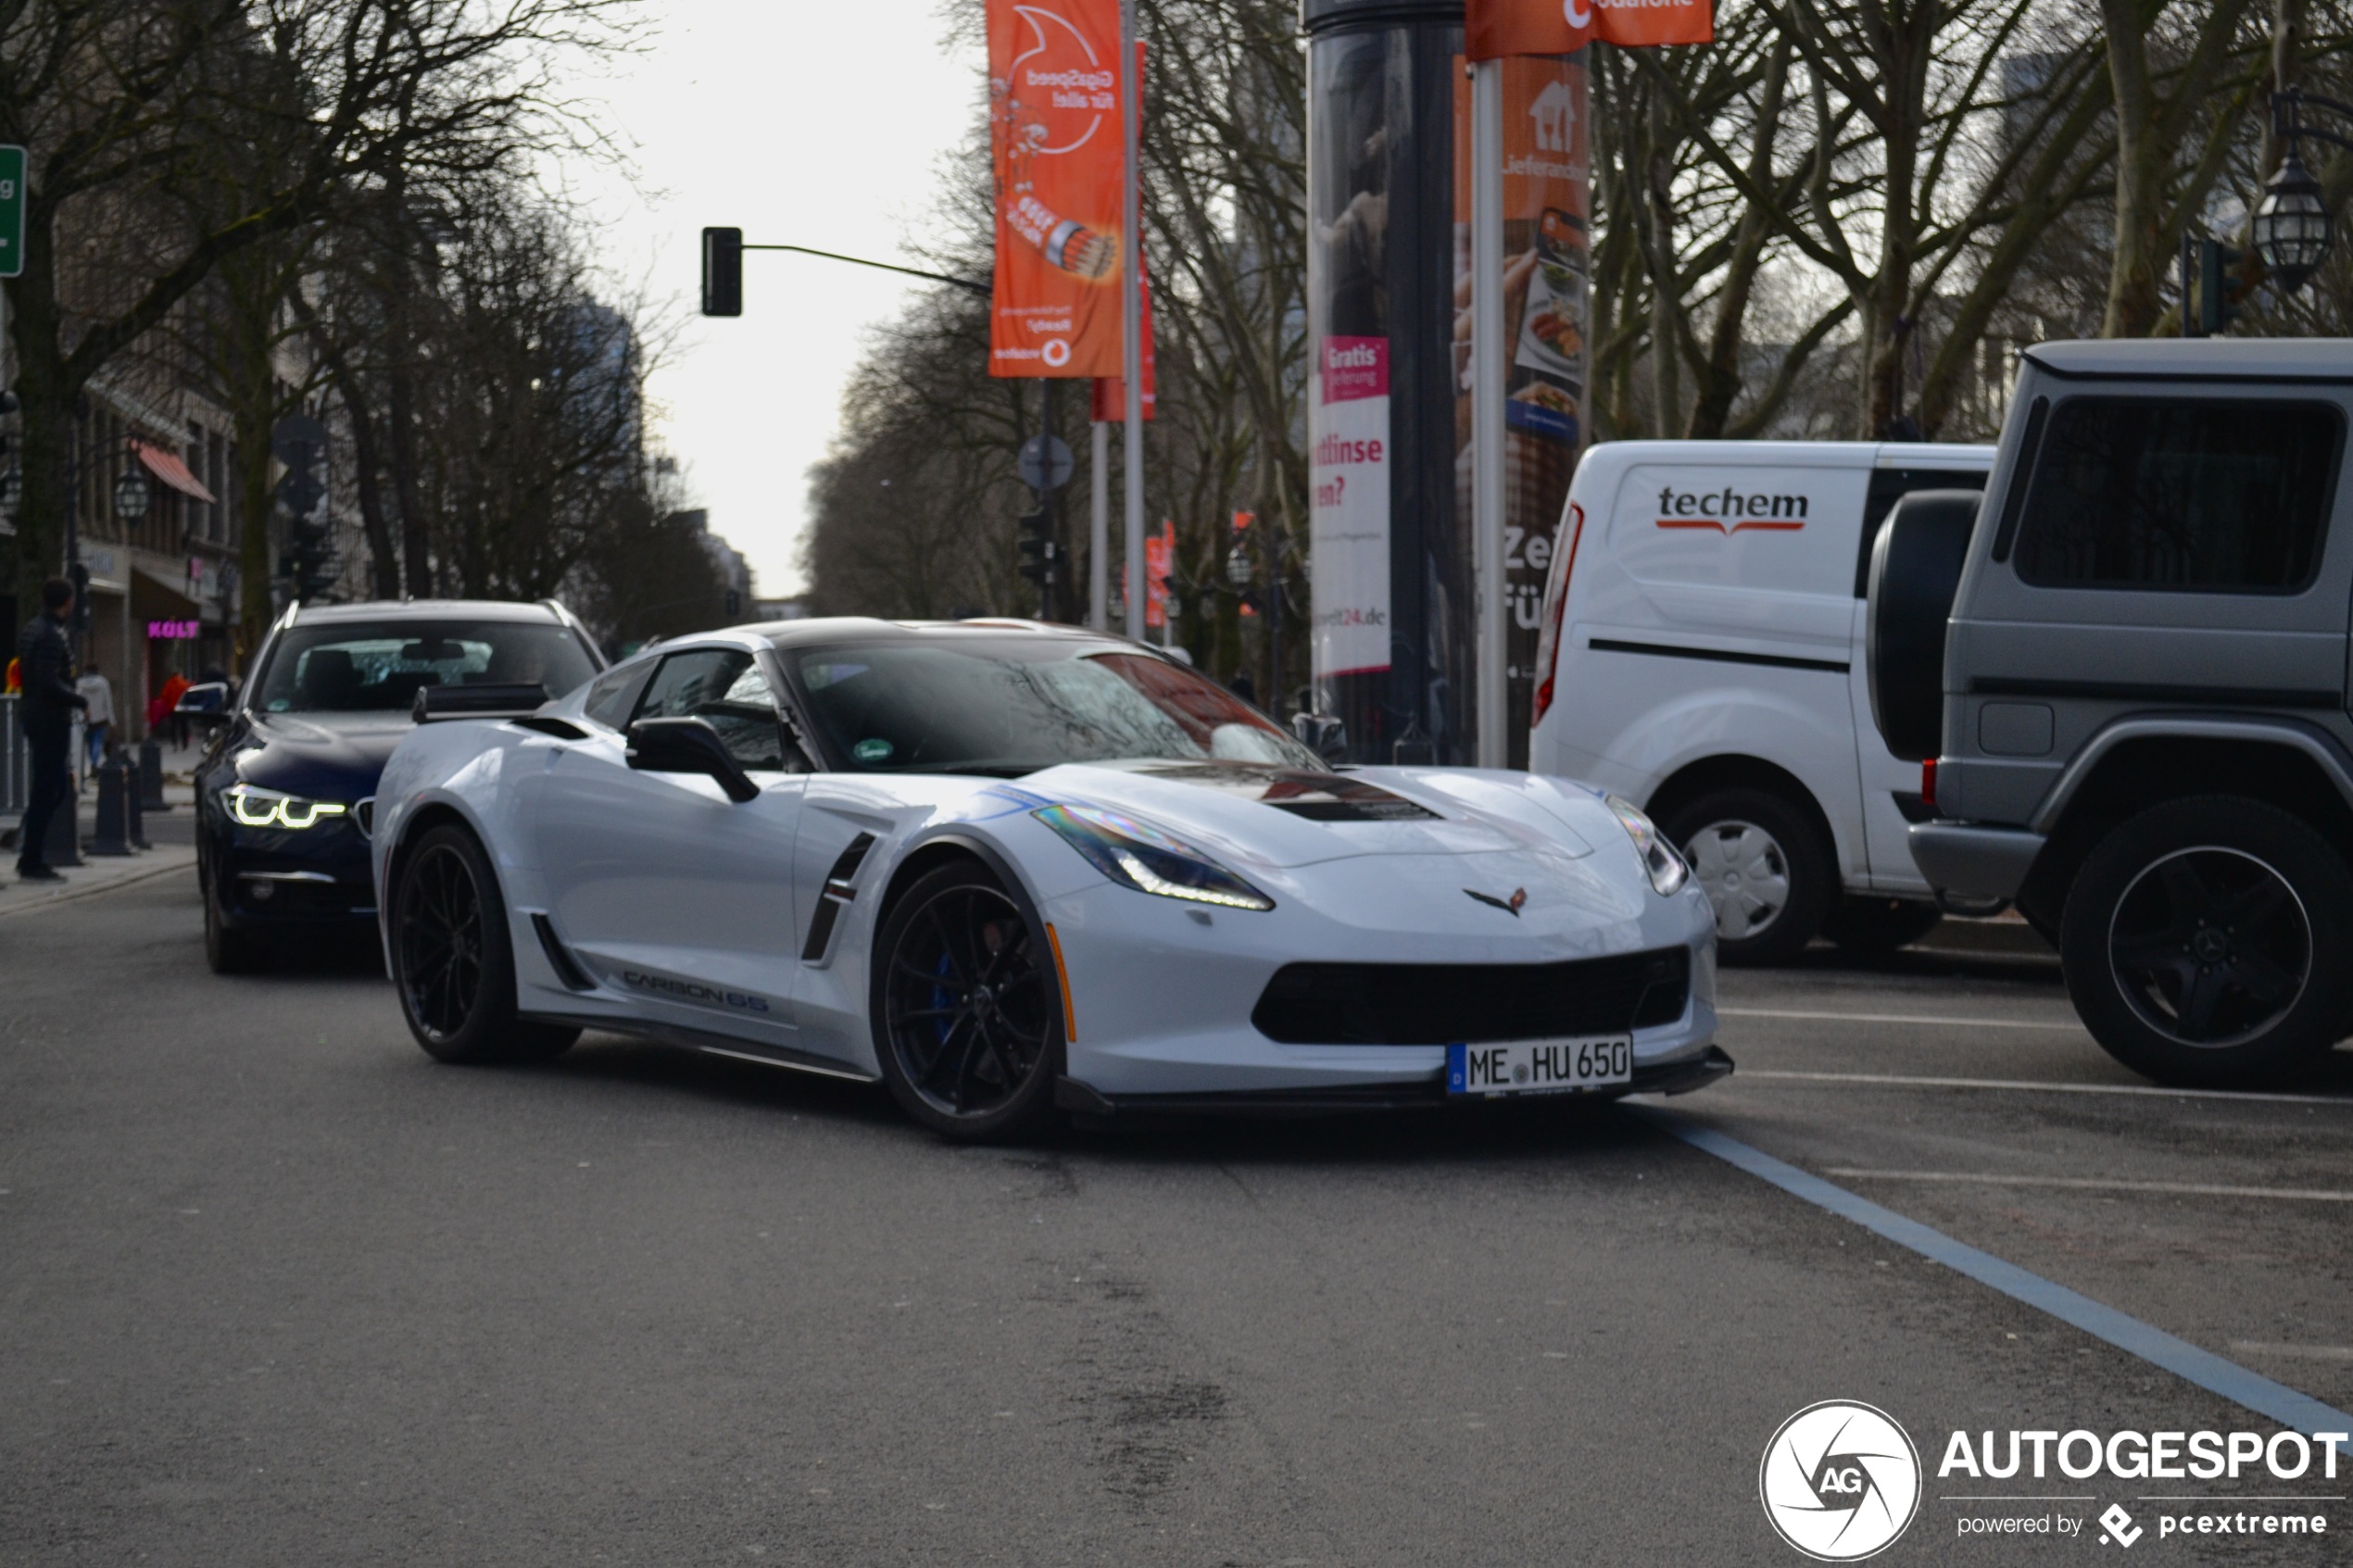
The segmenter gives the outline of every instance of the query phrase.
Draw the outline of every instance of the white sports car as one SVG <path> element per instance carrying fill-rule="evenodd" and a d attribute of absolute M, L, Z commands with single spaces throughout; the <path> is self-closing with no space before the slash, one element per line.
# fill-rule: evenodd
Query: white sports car
<path fill-rule="evenodd" d="M 563 1051 L 584 1028 L 625 1032 L 786 1067 L 885 1084 L 913 1118 L 953 1137 L 1018 1136 L 1062 1110 L 1121 1117 L 1141 1110 L 1372 1109 L 1514 1094 L 1685 1091 L 1731 1070 L 1713 1044 L 1714 915 L 1676 854 L 1632 806 L 1558 778 L 1455 768 L 1334 768 L 1245 703 L 1155 649 L 1100 634 L 1023 622 L 903 623 L 829 619 L 739 629 L 664 644 L 535 711 L 421 723 L 383 771 L 371 848 L 387 960 L 414 1037 L 442 1060 L 530 1060 Z"/>

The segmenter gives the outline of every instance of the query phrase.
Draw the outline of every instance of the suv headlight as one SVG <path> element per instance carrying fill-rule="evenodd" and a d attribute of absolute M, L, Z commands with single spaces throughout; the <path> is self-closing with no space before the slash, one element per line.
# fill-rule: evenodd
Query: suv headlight
<path fill-rule="evenodd" d="M 1199 850 L 1157 829 L 1117 814 L 1089 807 L 1055 805 L 1032 813 L 1063 836 L 1110 880 L 1138 891 L 1222 907 L 1264 911 L 1276 907 L 1270 897 Z"/>
<path fill-rule="evenodd" d="M 1688 879 L 1688 867 L 1643 811 L 1624 798 L 1612 795 L 1605 797 L 1606 803 L 1631 838 L 1655 891 L 1668 897 L 1680 889 Z"/>
<path fill-rule="evenodd" d="M 346 815 L 347 808 L 342 803 L 316 801 L 241 783 L 223 792 L 233 819 L 241 825 L 255 828 L 275 827 L 301 831 Z"/>

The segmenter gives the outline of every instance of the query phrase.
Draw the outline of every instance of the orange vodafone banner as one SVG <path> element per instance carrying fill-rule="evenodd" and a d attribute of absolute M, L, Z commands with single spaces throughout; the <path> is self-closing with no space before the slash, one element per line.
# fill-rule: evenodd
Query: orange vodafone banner
<path fill-rule="evenodd" d="M 1713 40 L 1712 0 L 1466 0 L 1466 53 L 1474 61 L 1521 56 L 1554 56 L 1572 53 L 1596 42 L 1629 46 L 1705 44 Z"/>
<path fill-rule="evenodd" d="M 1120 239 L 1123 170 L 1118 0 L 987 0 L 991 136 L 996 188 L 996 243 L 990 352 L 991 375 L 1012 377 L 1115 377 L 1121 373 Z"/>

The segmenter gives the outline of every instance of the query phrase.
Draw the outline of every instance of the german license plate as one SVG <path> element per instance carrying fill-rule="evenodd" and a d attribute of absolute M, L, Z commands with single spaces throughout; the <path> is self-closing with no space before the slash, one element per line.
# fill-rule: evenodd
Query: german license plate
<path fill-rule="evenodd" d="M 1630 1083 L 1632 1044 L 1627 1035 L 1448 1046 L 1447 1085 L 1449 1095 L 1478 1097 L 1572 1092 Z"/>

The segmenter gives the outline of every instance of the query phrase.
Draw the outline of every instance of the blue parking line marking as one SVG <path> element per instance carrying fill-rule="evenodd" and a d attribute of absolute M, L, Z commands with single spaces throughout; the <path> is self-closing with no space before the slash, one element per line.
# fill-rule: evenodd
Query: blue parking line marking
<path fill-rule="evenodd" d="M 2093 1336 L 2305 1436 L 2353 1433 L 2353 1417 L 2042 1276 L 1968 1245 L 1722 1134 L 1655 1107 L 1629 1105 L 1629 1110 L 1664 1133 L 1887 1239 L 2086 1332 Z"/>

